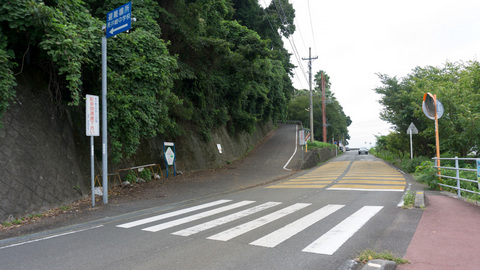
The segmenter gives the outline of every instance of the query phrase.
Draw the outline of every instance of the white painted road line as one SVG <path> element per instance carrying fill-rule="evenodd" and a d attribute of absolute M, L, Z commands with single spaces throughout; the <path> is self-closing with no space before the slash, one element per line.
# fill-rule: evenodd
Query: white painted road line
<path fill-rule="evenodd" d="M 193 221 L 220 213 L 240 207 L 256 202 L 254 201 L 241 201 L 241 202 L 226 206 L 215 209 L 197 214 L 183 218 L 164 223 L 146 228 L 141 230 L 155 232 L 165 229 Z"/>
<path fill-rule="evenodd" d="M 284 166 L 283 169 L 288 171 L 292 171 L 293 170 L 289 169 L 286 168 L 292 159 L 295 155 L 297 151 L 297 145 L 298 137 L 297 139 L 298 133 L 298 125 L 294 126 L 296 127 L 295 132 L 296 136 L 295 137 L 295 148 L 294 152 L 290 158 Z"/>
<path fill-rule="evenodd" d="M 249 244 L 253 245 L 273 248 L 274 247 L 305 229 L 340 209 L 345 205 L 328 205 L 310 214 L 287 225 L 282 228 L 275 231 Z"/>
<path fill-rule="evenodd" d="M 50 239 L 59 237 L 76 233 L 94 229 L 99 228 L 105 226 L 103 225 L 100 225 L 96 226 L 84 229 L 73 231 L 63 233 L 49 236 L 43 238 L 27 241 L 13 244 L 1 247 L 0 248 L 1 249 L 11 248 L 16 246 L 20 246 L 26 244 L 37 242 Z"/>
<path fill-rule="evenodd" d="M 160 215 L 143 219 L 136 221 L 118 225 L 115 227 L 128 228 L 129 228 L 160 220 L 179 215 L 191 212 L 202 209 L 221 204 L 226 203 L 232 201 L 230 200 L 220 200 L 200 205 L 180 210 Z"/>
<path fill-rule="evenodd" d="M 261 205 L 250 208 L 233 214 L 223 217 L 195 226 L 182 230 L 172 233 L 173 235 L 189 236 L 199 232 L 219 226 L 238 219 L 242 218 L 261 211 L 272 207 L 281 204 L 280 202 L 268 202 Z"/>
<path fill-rule="evenodd" d="M 292 205 L 270 214 L 257 219 L 235 227 L 220 233 L 214 235 L 207 238 L 207 239 L 223 241 L 227 241 L 238 236 L 255 229 L 285 216 L 292 213 L 311 205 L 310 203 L 298 203 L 293 205 Z"/>
<path fill-rule="evenodd" d="M 383 206 L 365 206 L 344 220 L 325 234 L 323 235 L 304 249 L 301 251 L 320 254 L 331 255 L 339 248 L 352 236 L 369 220 L 383 208 Z"/>
<path fill-rule="evenodd" d="M 405 190 L 403 189 L 374 189 L 356 188 L 329 188 L 327 190 L 347 191 L 375 191 L 386 192 L 384 191 L 391 192 L 402 192 Z"/>

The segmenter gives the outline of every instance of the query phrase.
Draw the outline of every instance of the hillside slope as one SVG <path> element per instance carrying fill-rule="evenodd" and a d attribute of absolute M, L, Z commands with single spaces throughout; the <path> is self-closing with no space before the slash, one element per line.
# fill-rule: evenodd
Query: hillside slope
<path fill-rule="evenodd" d="M 18 77 L 17 96 L 2 119 L 4 127 L 0 129 L 0 197 L 2 201 L 0 208 L 0 221 L 16 218 L 66 204 L 90 193 L 90 171 L 89 140 L 84 131 L 84 111 L 78 108 L 54 109 L 50 96 L 46 95 L 47 80 L 30 69 Z M 243 156 L 267 134 L 274 128 L 272 124 L 257 123 L 255 132 L 251 134 L 243 133 L 230 136 L 225 127 L 219 128 L 211 133 L 211 141 L 205 142 L 199 134 L 187 129 L 182 136 L 175 139 L 177 155 L 177 170 L 188 172 L 220 167 L 229 163 Z M 142 143 L 137 154 L 117 164 L 109 164 L 109 173 L 118 169 L 153 163 L 160 164 L 164 169 L 163 148 L 163 138 L 156 137 Z M 95 174 L 101 174 L 101 137 L 96 137 L 95 142 Z M 222 145 L 222 155 L 217 149 L 217 143 Z"/>

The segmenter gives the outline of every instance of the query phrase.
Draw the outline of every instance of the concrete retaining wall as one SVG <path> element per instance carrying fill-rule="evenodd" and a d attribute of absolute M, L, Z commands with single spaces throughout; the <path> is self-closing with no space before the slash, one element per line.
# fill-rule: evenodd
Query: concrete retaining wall
<path fill-rule="evenodd" d="M 325 148 L 317 148 L 308 152 L 304 157 L 304 161 L 301 167 L 302 171 L 304 169 L 308 169 L 316 166 L 320 163 L 324 162 L 336 156 L 336 152 L 335 149 Z"/>
<path fill-rule="evenodd" d="M 38 89 L 45 85 L 30 79 L 30 84 L 20 79 L 17 89 L 17 96 L 15 100 L 2 118 L 3 126 L 0 131 L 0 221 L 20 217 L 30 213 L 44 210 L 64 204 L 80 198 L 87 190 L 83 176 L 81 163 L 73 136 L 71 123 L 68 119 L 68 114 L 60 115 L 57 110 L 53 112 L 49 96 L 45 95 L 44 89 Z"/>
<path fill-rule="evenodd" d="M 3 125 L 0 129 L 0 222 L 40 212 L 66 204 L 90 194 L 90 167 L 89 138 L 85 136 L 83 108 L 70 108 L 66 111 L 54 111 L 51 99 L 48 93 L 46 80 L 38 74 L 24 71 L 18 78 L 17 97 L 2 118 Z M 219 128 L 211 134 L 211 141 L 205 142 L 197 133 L 187 130 L 182 137 L 168 140 L 176 143 L 177 159 L 177 170 L 188 172 L 220 167 L 242 157 L 273 129 L 273 124 L 258 123 L 253 134 L 242 133 L 231 136 L 225 127 Z M 164 139 L 159 137 L 143 142 L 135 156 L 118 164 L 109 163 L 109 173 L 118 169 L 155 163 L 160 164 L 164 167 L 163 146 Z M 95 137 L 95 175 L 101 175 L 101 137 Z M 217 144 L 221 144 L 223 153 L 218 153 Z"/>

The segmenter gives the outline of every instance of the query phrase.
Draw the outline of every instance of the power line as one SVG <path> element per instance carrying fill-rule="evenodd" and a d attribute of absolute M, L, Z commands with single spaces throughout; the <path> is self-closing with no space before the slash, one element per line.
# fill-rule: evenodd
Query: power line
<path fill-rule="evenodd" d="M 295 57 L 296 57 L 298 65 L 302 71 L 303 74 L 308 84 L 308 79 L 307 79 L 305 70 L 304 70 L 302 62 L 300 60 L 300 55 L 293 40 L 293 38 L 290 34 L 287 38 L 290 44 Z M 278 15 L 281 22 L 286 24 L 288 23 L 287 21 L 285 12 L 282 5 L 278 4 L 280 5 L 277 5 L 277 4 L 276 0 L 272 0 L 274 4 Z M 283 14 L 283 18 L 282 15 L 280 12 L 280 10 L 281 8 Z M 277 6 L 280 6 L 280 8 L 279 10 L 279 7 Z M 264 0 L 264 4 L 265 2 L 265 0 Z"/>
<path fill-rule="evenodd" d="M 296 31 L 297 29 L 300 35 L 300 37 L 302 41 L 302 43 L 306 52 L 307 48 L 307 47 L 304 41 L 302 33 L 300 29 L 302 28 L 300 27 L 297 19 L 295 17 L 295 25 L 297 26 Z"/>
<path fill-rule="evenodd" d="M 299 76 L 298 75 L 296 71 L 296 69 L 293 69 L 295 76 L 295 77 L 299 83 L 302 89 L 306 89 L 305 88 L 303 85 L 302 81 L 301 81 Z"/>
<path fill-rule="evenodd" d="M 313 29 L 313 25 L 311 15 L 310 9 L 309 0 L 307 0 L 308 10 L 310 21 L 311 30 L 313 39 L 314 46 L 315 52 L 318 56 L 318 53 L 316 49 L 317 48 L 316 44 L 315 37 Z"/>
<path fill-rule="evenodd" d="M 301 61 L 300 60 L 300 54 L 299 54 L 293 39 L 291 41 L 289 37 L 287 40 L 288 40 L 297 59 L 297 61 L 299 64 L 300 69 L 301 69 L 304 76 L 308 84 L 308 78 L 306 77 L 306 73 L 303 67 L 303 65 Z"/>
<path fill-rule="evenodd" d="M 263 12 L 264 10 L 265 17 L 266 17 L 269 24 L 273 32 L 277 32 L 273 27 L 271 23 L 267 13 L 266 10 L 266 6 L 267 8 L 265 1 L 266 0 L 263 0 L 264 4 L 265 4 L 265 8 L 262 8 Z"/>

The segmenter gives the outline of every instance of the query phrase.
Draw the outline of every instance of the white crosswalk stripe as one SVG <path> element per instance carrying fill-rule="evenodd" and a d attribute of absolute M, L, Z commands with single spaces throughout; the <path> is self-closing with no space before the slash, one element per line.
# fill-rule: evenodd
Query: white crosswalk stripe
<path fill-rule="evenodd" d="M 232 201 L 230 200 L 218 200 L 220 201 L 216 201 L 209 203 L 200 205 L 184 209 L 168 213 L 140 220 L 124 224 L 118 225 L 116 226 L 118 227 L 125 228 L 129 228 L 160 220 L 179 215 L 187 213 L 206 208 L 224 203 Z"/>
<path fill-rule="evenodd" d="M 249 244 L 253 245 L 268 247 L 274 247 L 317 222 L 328 216 L 334 212 L 345 206 L 342 205 L 328 205 L 294 222 L 289 224 L 284 227 L 269 234 Z"/>
<path fill-rule="evenodd" d="M 304 249 L 302 251 L 321 254 L 331 255 L 341 246 L 371 218 L 380 211 L 384 207 L 380 206 L 364 206 L 359 210 L 330 230 Z"/>
<path fill-rule="evenodd" d="M 253 203 L 255 202 L 253 201 L 243 201 L 241 202 L 226 206 L 211 210 L 201 213 L 187 217 L 160 224 L 143 229 L 142 230 L 146 231 L 155 232 L 182 224 L 197 220 L 206 217 L 210 216 L 230 210 L 243 206 Z"/>
<path fill-rule="evenodd" d="M 226 241 L 257 228 L 274 221 L 278 219 L 301 209 L 310 205 L 306 203 L 298 203 L 280 210 L 268 215 L 238 226 L 228 230 L 212 236 L 208 237 L 207 239 L 217 240 L 222 241 Z"/>
<path fill-rule="evenodd" d="M 272 231 L 250 243 L 250 245 L 273 248 L 285 242 L 311 226 L 320 222 L 327 217 L 335 213 L 341 213 L 346 205 L 332 204 L 326 205 L 319 209 L 312 209 L 312 203 L 296 203 L 260 217 L 237 225 L 210 236 L 206 239 L 221 241 L 227 241 L 245 234 L 265 225 L 281 219 L 303 209 L 308 212 L 303 216 L 276 230 Z M 219 214 L 255 203 L 255 201 L 241 201 L 223 206 L 219 206 L 232 200 L 220 200 L 172 212 L 115 226 L 121 228 L 130 228 L 169 218 L 177 218 L 172 220 L 141 229 L 142 231 L 156 232 Z M 381 210 L 384 206 L 364 206 L 346 218 L 320 237 L 316 234 L 317 239 L 301 251 L 306 252 L 327 255 L 332 255 L 343 245 L 373 217 Z M 220 217 L 173 232 L 172 235 L 189 236 L 221 226 L 226 226 L 231 222 L 246 219 L 251 215 L 266 211 L 282 204 L 281 202 L 267 202 L 237 212 Z M 185 217 L 176 217 L 198 210 L 204 211 Z M 209 210 L 205 210 L 213 206 L 219 207 Z"/>
<path fill-rule="evenodd" d="M 269 202 L 264 204 L 254 207 L 235 213 L 231 215 L 220 218 L 195 226 L 179 231 L 172 233 L 173 235 L 189 236 L 199 232 L 219 226 L 227 223 L 247 216 L 261 211 L 270 208 L 282 203 L 278 202 Z"/>

